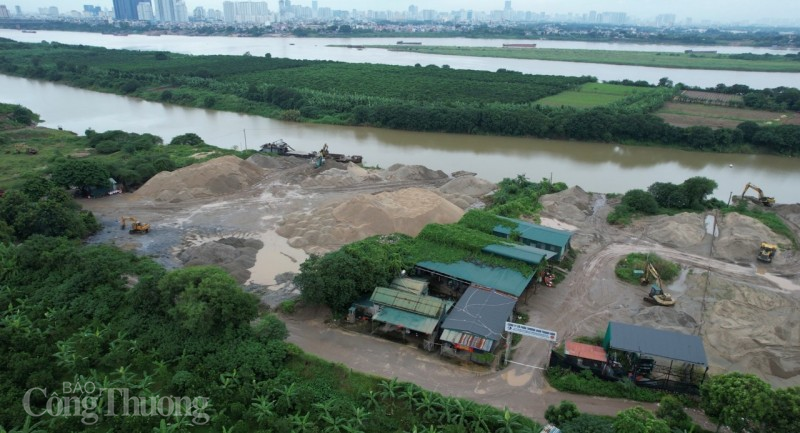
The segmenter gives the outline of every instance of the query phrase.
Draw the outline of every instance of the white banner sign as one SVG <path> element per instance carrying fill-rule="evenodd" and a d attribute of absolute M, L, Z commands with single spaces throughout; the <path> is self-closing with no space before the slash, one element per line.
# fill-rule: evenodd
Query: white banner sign
<path fill-rule="evenodd" d="M 552 342 L 556 342 L 557 338 L 557 333 L 554 331 L 547 330 L 525 325 L 511 322 L 505 322 L 505 331 L 517 334 L 528 336 L 545 340 Z"/>

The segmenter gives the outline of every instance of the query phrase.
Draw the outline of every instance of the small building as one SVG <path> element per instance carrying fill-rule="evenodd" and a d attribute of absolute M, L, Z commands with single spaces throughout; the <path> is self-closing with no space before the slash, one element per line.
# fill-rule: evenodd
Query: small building
<path fill-rule="evenodd" d="M 425 340 L 422 346 L 431 351 L 440 322 L 443 316 L 452 305 L 452 303 L 436 297 L 412 293 L 385 287 L 377 287 L 369 300 L 377 306 L 377 311 L 372 317 L 372 321 L 384 324 L 378 330 L 384 333 L 399 332 L 405 341 L 407 334 L 414 333 Z"/>
<path fill-rule="evenodd" d="M 427 295 L 429 290 L 429 285 L 428 281 L 407 277 L 398 277 L 391 282 L 389 288 L 419 295 Z"/>
<path fill-rule="evenodd" d="M 511 321 L 517 299 L 504 293 L 472 285 L 471 284 L 442 323 L 442 334 L 439 340 L 449 343 L 457 350 L 490 352 L 495 349 L 503 334 L 506 321 Z"/>
<path fill-rule="evenodd" d="M 609 322 L 603 344 L 607 352 L 618 351 L 626 355 L 626 365 L 629 375 L 638 385 L 642 386 L 679 392 L 698 393 L 700 384 L 704 381 L 708 370 L 708 362 L 701 337 L 676 332 L 616 322 Z M 700 367 L 699 371 L 694 367 Z"/>
<path fill-rule="evenodd" d="M 534 274 L 526 276 L 517 271 L 512 269 L 483 265 L 462 261 L 451 263 L 442 263 L 425 261 L 417 264 L 416 269 L 417 274 L 427 275 L 444 280 L 446 285 L 451 286 L 453 295 L 461 295 L 470 285 L 476 285 L 508 294 L 515 298 L 519 298 L 534 278 Z"/>
<path fill-rule="evenodd" d="M 572 233 L 568 231 L 555 229 L 515 219 L 500 217 L 512 224 L 506 225 L 501 224 L 494 227 L 492 234 L 504 238 L 510 239 L 518 235 L 519 237 L 519 243 L 556 253 L 555 259 L 560 261 L 568 251 Z"/>

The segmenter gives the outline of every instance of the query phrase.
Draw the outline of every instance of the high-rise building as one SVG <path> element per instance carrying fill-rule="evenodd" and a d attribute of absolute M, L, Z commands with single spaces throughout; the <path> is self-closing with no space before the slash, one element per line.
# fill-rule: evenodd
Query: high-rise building
<path fill-rule="evenodd" d="M 318 2 L 317 0 L 313 0 L 312 3 L 312 17 L 313 19 L 317 19 L 318 17 Z"/>
<path fill-rule="evenodd" d="M 152 4 L 148 1 L 140 1 L 137 5 L 137 11 L 138 19 L 142 21 L 154 21 L 154 14 Z"/>
<path fill-rule="evenodd" d="M 153 7 L 154 17 L 156 21 L 163 22 L 176 22 L 175 7 L 175 0 L 153 0 Z"/>
<path fill-rule="evenodd" d="M 266 2 L 252 2 L 248 1 L 244 2 L 237 2 L 227 1 L 223 3 L 224 22 L 229 23 L 239 23 L 262 24 L 266 24 L 270 22 L 270 12 Z"/>
<path fill-rule="evenodd" d="M 137 11 L 137 7 L 140 0 L 113 0 L 114 15 L 115 19 L 129 21 L 138 19 Z"/>
<path fill-rule="evenodd" d="M 192 18 L 196 21 L 202 21 L 206 19 L 206 12 L 204 8 L 202 7 L 195 7 L 192 14 Z"/>
<path fill-rule="evenodd" d="M 189 22 L 188 13 L 188 8 L 184 0 L 175 0 L 175 22 Z"/>
<path fill-rule="evenodd" d="M 7 5 L 0 5 L 0 18 L 10 18 L 10 13 L 6 6 Z"/>
<path fill-rule="evenodd" d="M 16 5 L 15 8 L 15 15 L 20 16 L 22 15 L 22 11 L 20 6 L 18 5 Z"/>

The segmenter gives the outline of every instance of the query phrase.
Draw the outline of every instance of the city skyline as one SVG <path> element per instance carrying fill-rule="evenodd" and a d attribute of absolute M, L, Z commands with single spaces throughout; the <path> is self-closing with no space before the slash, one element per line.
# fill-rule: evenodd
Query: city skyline
<path fill-rule="evenodd" d="M 750 0 L 730 0 L 723 3 L 718 0 L 673 0 L 669 2 L 660 0 L 539 0 L 535 2 L 518 0 L 511 2 L 512 10 L 529 11 L 550 15 L 585 14 L 591 11 L 604 12 L 622 12 L 639 19 L 649 19 L 661 14 L 675 14 L 679 20 L 691 17 L 694 21 L 730 22 L 763 22 L 772 18 L 781 22 L 800 22 L 800 2 L 793 0 L 763 0 L 757 3 Z M 442 12 L 464 9 L 482 11 L 503 10 L 506 0 L 441 0 L 432 5 L 428 2 L 404 0 L 319 0 L 317 5 L 334 9 L 353 10 L 405 11 L 413 4 L 420 10 L 433 9 Z M 95 5 L 107 10 L 113 8 L 113 0 L 0 0 L 0 4 L 4 4 L 12 11 L 18 4 L 24 12 L 34 13 L 40 8 L 57 6 L 62 14 L 73 10 L 81 11 L 84 5 Z M 209 9 L 222 9 L 223 0 L 184 0 L 190 11 L 197 7 Z M 270 10 L 278 11 L 278 0 L 266 0 Z M 303 6 L 311 6 L 312 0 L 293 0 L 293 4 Z"/>

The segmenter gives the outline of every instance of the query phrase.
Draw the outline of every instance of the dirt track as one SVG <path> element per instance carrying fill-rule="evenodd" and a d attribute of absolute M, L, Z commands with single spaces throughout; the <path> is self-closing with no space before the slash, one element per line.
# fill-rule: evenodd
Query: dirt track
<path fill-rule="evenodd" d="M 531 325 L 558 331 L 560 340 L 601 333 L 609 320 L 653 326 L 703 336 L 713 373 L 732 369 L 754 373 L 778 386 L 800 386 L 800 291 L 797 262 L 791 252 L 783 252 L 771 267 L 757 266 L 748 246 L 733 261 L 715 246 L 719 240 L 704 232 L 702 217 L 653 217 L 623 230 L 606 225 L 605 217 L 611 209 L 604 198 L 575 188 L 543 199 L 545 221 L 576 228 L 572 245 L 581 252 L 568 278 L 555 288 L 541 288 L 520 307 L 529 313 Z M 386 194 L 416 188 L 432 193 L 462 209 L 477 204 L 476 197 L 489 192 L 485 184 L 474 178 L 455 178 L 419 167 L 394 167 L 394 171 L 368 172 L 333 162 L 318 171 L 302 160 L 272 158 L 256 162 L 264 172 L 258 180 L 229 192 L 213 181 L 220 178 L 226 186 L 248 181 L 248 176 L 231 177 L 230 166 L 217 173 L 212 167 L 199 173 L 211 186 L 193 180 L 193 197 L 178 191 L 162 197 L 179 197 L 179 201 L 160 201 L 137 194 L 125 194 L 81 202 L 104 222 L 106 229 L 91 241 L 110 242 L 152 257 L 170 267 L 181 266 L 187 253 L 197 261 L 225 265 L 246 287 L 271 305 L 296 294 L 290 279 L 308 253 L 330 251 L 356 239 L 392 225 L 366 224 L 388 216 L 373 216 L 362 223 L 336 217 L 357 215 L 366 202 L 375 209 L 395 209 L 395 196 Z M 308 319 L 289 317 L 290 340 L 308 351 L 362 371 L 401 378 L 444 393 L 466 397 L 540 418 L 546 406 L 569 397 L 585 411 L 610 415 L 634 403 L 562 394 L 547 387 L 539 369 L 548 359 L 548 343 L 526 338 L 515 350 L 514 365 L 494 374 L 467 368 L 442 367 L 443 361 L 416 349 L 328 327 L 318 310 Z M 623 256 L 631 251 L 655 252 L 684 266 L 680 280 L 666 288 L 679 302 L 675 308 L 652 307 L 642 301 L 646 289 L 621 283 L 614 275 L 613 266 Z M 408 213 L 408 228 L 423 227 L 433 215 L 455 217 L 449 205 L 431 198 L 419 202 L 427 208 Z M 751 247 L 759 227 L 744 227 L 749 221 L 720 221 L 721 234 Z M 150 235 L 132 236 L 119 229 L 118 217 L 131 214 L 154 226 Z M 800 205 L 777 208 L 786 220 L 800 222 Z M 257 251 L 241 239 L 259 240 L 266 246 Z M 252 252 L 235 246 L 247 244 Z"/>

